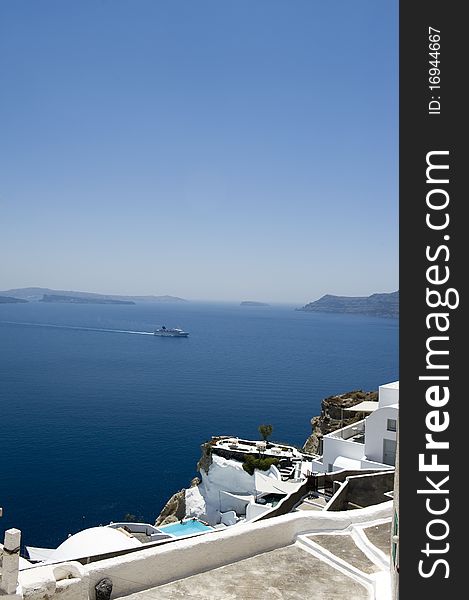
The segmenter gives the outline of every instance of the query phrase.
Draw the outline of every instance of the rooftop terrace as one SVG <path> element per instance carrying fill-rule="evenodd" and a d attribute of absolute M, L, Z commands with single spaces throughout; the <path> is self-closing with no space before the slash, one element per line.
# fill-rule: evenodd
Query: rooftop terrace
<path fill-rule="evenodd" d="M 246 440 L 235 437 L 225 437 L 214 440 L 213 448 L 214 448 L 246 454 L 251 453 L 261 453 L 265 456 L 269 456 L 281 459 L 282 458 L 293 460 L 302 460 L 306 458 L 312 458 L 312 455 L 307 455 L 296 448 L 292 446 L 263 441 L 256 441 Z"/>
<path fill-rule="evenodd" d="M 389 522 L 359 531 L 353 528 L 346 532 L 302 536 L 292 545 L 267 552 L 224 566 L 127 596 L 125 600 L 174 600 L 182 598 L 193 598 L 199 600 L 268 600 L 277 599 L 302 600 L 311 596 L 318 600 L 330 600 L 334 598 L 346 598 L 350 600 L 364 600 L 374 596 L 372 582 L 386 574 L 386 558 L 380 555 L 380 550 L 365 536 L 371 528 L 380 545 L 389 542 Z"/>
<path fill-rule="evenodd" d="M 293 600 L 303 600 L 314 592 L 314 600 L 331 600 L 331 598 L 348 598 L 348 600 L 365 600 L 369 598 L 366 588 L 298 546 L 291 546 L 269 552 L 223 567 L 162 586 L 128 596 L 126 600 L 174 600 L 184 598 L 195 598 L 199 600 L 268 600 L 286 598 Z"/>
<path fill-rule="evenodd" d="M 387 553 L 392 502 L 363 509 L 333 513 L 303 510 L 257 523 L 238 526 L 145 549 L 134 548 L 110 557 L 103 556 L 96 561 L 74 561 L 43 565 L 32 565 L 19 571 L 19 584 L 23 600 L 80 600 L 96 597 L 95 586 L 105 577 L 112 582 L 112 597 L 134 600 L 173 600 L 187 597 L 202 600 L 269 600 L 273 598 L 297 600 L 313 597 L 318 600 L 344 598 L 348 600 L 385 599 L 389 597 L 389 557 Z"/>
<path fill-rule="evenodd" d="M 326 435 L 330 438 L 341 439 L 357 443 L 364 444 L 365 442 L 365 419 L 351 424 L 341 429 L 339 429 Z"/>

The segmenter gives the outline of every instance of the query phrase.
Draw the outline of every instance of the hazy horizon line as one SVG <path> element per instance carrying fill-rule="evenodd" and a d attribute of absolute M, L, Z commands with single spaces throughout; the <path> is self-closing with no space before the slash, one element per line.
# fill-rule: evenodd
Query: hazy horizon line
<path fill-rule="evenodd" d="M 26 285 L 19 287 L 11 287 L 0 292 L 3 293 L 18 290 L 33 289 L 72 293 L 72 292 L 94 294 L 105 296 L 148 297 L 165 297 L 165 296 L 177 298 L 190 302 L 225 302 L 229 303 L 233 302 L 262 302 L 270 304 L 304 305 L 319 299 L 325 295 L 329 295 L 347 297 L 368 297 L 374 294 L 392 293 L 398 291 L 399 288 L 388 291 L 374 291 L 370 293 L 355 294 L 355 295 L 340 293 L 327 292 L 317 295 L 311 295 L 310 299 L 304 300 L 277 300 L 265 298 L 242 297 L 225 299 L 219 298 L 210 298 L 188 297 L 170 293 L 131 293 L 94 291 L 77 289 L 55 288 L 38 285 Z"/>

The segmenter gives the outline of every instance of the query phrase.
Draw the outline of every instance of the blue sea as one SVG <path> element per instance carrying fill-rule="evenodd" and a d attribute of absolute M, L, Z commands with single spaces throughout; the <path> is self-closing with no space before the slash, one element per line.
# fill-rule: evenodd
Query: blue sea
<path fill-rule="evenodd" d="M 179 304 L 79 305 L 32 303 L 0 306 L 0 505 L 4 510 L 0 533 L 12 526 L 22 529 L 22 544 L 55 547 L 69 535 L 87 527 L 122 520 L 128 512 L 152 524 L 170 495 L 188 485 L 196 473 L 201 443 L 220 433 L 258 439 L 258 424 L 273 424 L 273 440 L 302 446 L 309 434 L 311 417 L 318 414 L 323 397 L 356 389 L 375 390 L 378 385 L 398 379 L 398 320 L 356 316 L 297 312 L 292 306 L 253 307 L 192 302 Z M 161 326 L 186 328 L 191 336 L 185 339 L 155 337 L 147 334 Z"/>

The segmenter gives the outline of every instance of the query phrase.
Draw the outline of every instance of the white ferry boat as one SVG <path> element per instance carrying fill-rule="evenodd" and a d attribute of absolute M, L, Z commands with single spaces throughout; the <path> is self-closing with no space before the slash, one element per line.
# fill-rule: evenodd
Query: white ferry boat
<path fill-rule="evenodd" d="M 188 337 L 189 333 L 182 330 L 183 329 L 175 328 L 166 328 L 164 325 L 160 328 L 155 330 L 154 333 L 155 336 L 168 337 Z"/>

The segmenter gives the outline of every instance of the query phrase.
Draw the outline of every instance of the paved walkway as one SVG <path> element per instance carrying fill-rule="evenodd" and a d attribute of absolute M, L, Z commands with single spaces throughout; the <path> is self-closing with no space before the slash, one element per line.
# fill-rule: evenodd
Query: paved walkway
<path fill-rule="evenodd" d="M 318 600 L 333 600 L 345 598 L 349 600 L 369 600 L 374 578 L 389 576 L 385 557 L 376 548 L 389 555 L 390 521 L 378 525 L 366 527 L 354 526 L 347 531 L 299 535 L 296 544 L 265 553 L 225 566 L 127 596 L 124 600 L 182 600 L 186 598 L 193 600 L 304 600 L 309 597 Z"/>
<path fill-rule="evenodd" d="M 363 530 L 369 541 L 382 551 L 385 555 L 390 556 L 391 523 L 389 522 L 380 525 L 368 527 L 363 529 Z"/>
<path fill-rule="evenodd" d="M 326 534 L 322 535 L 315 535 L 307 536 L 309 540 L 315 542 L 336 556 L 358 569 L 364 573 L 369 574 L 375 573 L 381 570 L 378 566 L 369 559 L 356 544 L 350 534 L 341 534 L 331 535 Z"/>
<path fill-rule="evenodd" d="M 303 600 L 310 598 L 317 600 L 331 600 L 337 598 L 347 598 L 347 600 L 368 600 L 369 596 L 365 587 L 342 572 L 297 546 L 293 545 L 266 553 L 229 565 L 148 590 L 127 596 L 125 600 L 181 600 L 185 598 L 197 600 Z"/>

